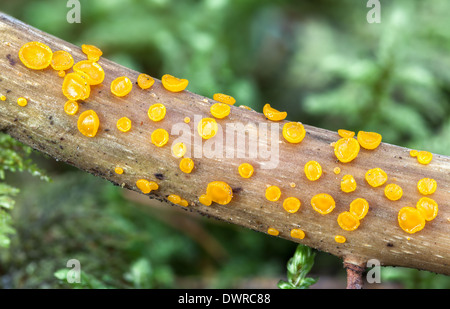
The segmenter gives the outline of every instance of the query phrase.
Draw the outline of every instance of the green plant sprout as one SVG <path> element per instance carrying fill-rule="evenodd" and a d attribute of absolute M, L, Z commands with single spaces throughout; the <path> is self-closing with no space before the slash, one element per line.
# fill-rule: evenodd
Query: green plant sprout
<path fill-rule="evenodd" d="M 299 244 L 292 258 L 290 258 L 287 264 L 287 277 L 288 281 L 280 280 L 277 285 L 280 289 L 306 289 L 317 282 L 318 279 L 315 279 L 310 277 L 306 277 L 309 272 L 314 264 L 315 252 L 309 247 Z"/>

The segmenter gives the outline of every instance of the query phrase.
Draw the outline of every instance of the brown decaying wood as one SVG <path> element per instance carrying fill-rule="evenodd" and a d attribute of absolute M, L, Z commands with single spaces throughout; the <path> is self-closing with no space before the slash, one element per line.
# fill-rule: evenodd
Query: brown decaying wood
<path fill-rule="evenodd" d="M 362 149 L 355 160 L 346 164 L 337 162 L 330 144 L 338 140 L 337 133 L 306 125 L 307 137 L 299 144 L 290 144 L 284 141 L 280 131 L 279 152 L 280 160 L 277 169 L 262 169 L 264 159 L 222 158 L 194 158 L 196 166 L 192 174 L 184 174 L 178 169 L 179 159 L 171 156 L 170 144 L 178 135 L 171 135 L 171 141 L 162 149 L 150 144 L 150 133 L 160 127 L 170 131 L 174 123 L 182 123 L 186 115 L 194 119 L 194 115 L 210 117 L 209 108 L 213 100 L 187 91 L 172 93 L 164 89 L 158 79 L 149 90 L 143 90 L 135 85 L 131 93 L 121 99 L 111 94 L 109 87 L 112 80 L 119 76 L 128 76 L 134 83 L 139 73 L 112 62 L 103 57 L 99 61 L 107 76 L 101 85 L 92 87 L 89 99 L 81 103 L 81 110 L 94 109 L 99 116 L 101 124 L 99 132 L 95 138 L 84 137 L 77 129 L 77 117 L 64 114 L 63 105 L 67 101 L 61 90 L 62 78 L 51 68 L 39 71 L 27 69 L 18 58 L 18 51 L 23 44 L 30 41 L 40 41 L 50 46 L 53 51 L 66 49 L 78 61 L 86 58 L 80 48 L 31 27 L 4 14 L 0 14 L 0 93 L 6 95 L 7 100 L 0 103 L 0 129 L 20 141 L 56 159 L 67 163 L 128 189 L 138 191 L 134 183 L 141 178 L 158 181 L 160 189 L 150 194 L 151 198 L 165 200 L 168 194 L 178 194 L 190 202 L 189 210 L 265 233 L 270 226 L 280 230 L 279 237 L 304 244 L 360 264 L 370 259 L 378 259 L 382 265 L 406 266 L 450 275 L 450 218 L 449 195 L 450 157 L 435 154 L 430 165 L 422 165 L 409 155 L 408 149 L 384 143 L 372 151 Z M 402 206 L 414 206 L 421 196 L 416 187 L 418 181 L 425 177 L 435 178 L 439 187 L 432 196 L 439 204 L 439 215 L 421 231 L 411 235 L 401 230 L 397 222 L 397 213 Z M 349 209 L 350 202 L 357 197 L 367 198 L 371 208 L 357 230 L 349 232 L 342 230 L 337 223 L 338 214 Z M 364 179 L 365 171 L 378 166 L 388 173 L 388 183 L 398 183 L 405 192 L 400 201 L 390 201 L 384 196 L 383 187 L 371 188 Z M 205 192 L 208 183 L 215 180 L 226 181 L 235 191 L 232 202 L 224 206 L 214 204 L 209 207 L 198 204 L 198 197 Z M 229 117 L 217 122 L 225 128 L 225 123 L 259 124 L 269 122 L 262 114 L 233 106 Z M 310 202 L 312 196 L 323 192 L 331 194 L 336 200 L 336 209 L 328 215 L 321 215 L 312 209 Z M 308 160 L 316 160 L 322 165 L 324 173 L 318 181 L 312 182 L 306 179 L 302 168 Z M 147 107 L 156 102 L 164 103 L 167 108 L 166 118 L 157 124 L 147 118 Z M 282 199 L 289 196 L 298 197 L 303 204 L 297 213 L 289 214 L 282 209 Z M 340 178 L 346 174 L 353 174 L 359 187 L 352 193 L 340 192 Z M 268 202 L 263 195 L 267 185 L 278 185 L 283 192 L 279 202 Z M 249 179 L 242 179 L 236 169 L 242 162 L 251 162 L 255 167 L 255 174 Z M 125 115 L 133 121 L 133 127 L 129 133 L 121 133 L 116 128 L 116 120 Z M 294 228 L 301 228 L 307 234 L 303 240 L 292 239 L 289 231 Z M 26 107 L 19 107 L 16 101 L 22 95 L 30 100 Z M 348 238 L 346 243 L 338 244 L 333 239 L 338 233 Z M 114 174 L 114 167 L 119 165 L 125 169 L 122 175 Z M 188 124 L 192 137 L 197 134 L 193 121 Z M 337 165 L 343 170 L 338 176 L 332 172 Z M 234 146 L 224 145 L 224 153 Z M 211 89 L 211 93 L 220 92 L 220 89 Z"/>

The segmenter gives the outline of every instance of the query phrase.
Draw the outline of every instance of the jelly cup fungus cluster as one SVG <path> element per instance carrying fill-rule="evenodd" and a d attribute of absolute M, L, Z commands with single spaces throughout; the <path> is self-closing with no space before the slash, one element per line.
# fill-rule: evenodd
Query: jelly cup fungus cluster
<path fill-rule="evenodd" d="M 54 70 L 64 79 L 62 83 L 62 92 L 67 99 L 63 108 L 67 115 L 76 115 L 79 111 L 78 101 L 87 99 L 91 92 L 91 87 L 101 84 L 105 78 L 105 72 L 98 62 L 103 53 L 100 49 L 92 45 L 82 45 L 82 50 L 87 58 L 76 63 L 70 53 L 63 50 L 53 51 L 46 45 L 40 42 L 28 42 L 19 49 L 19 58 L 26 67 L 35 70 L 43 70 L 50 66 Z M 398 213 L 398 223 L 401 229 L 408 233 L 414 233 L 423 229 L 426 222 L 434 219 L 438 212 L 438 204 L 428 196 L 434 193 L 437 186 L 436 181 L 430 178 L 424 178 L 417 182 L 417 188 L 420 193 L 427 196 L 420 199 L 414 207 L 407 206 L 400 209 Z M 361 149 L 373 151 L 378 148 L 382 140 L 382 136 L 375 132 L 360 131 L 356 134 L 349 130 L 341 129 L 337 131 L 340 138 L 333 144 L 335 156 L 340 163 L 349 163 L 356 159 Z M 217 119 L 224 119 L 229 116 L 236 101 L 233 97 L 222 93 L 214 93 L 213 98 L 216 102 L 210 106 L 210 114 L 199 121 L 197 128 L 198 134 L 205 140 L 213 138 L 218 131 Z M 341 229 L 347 232 L 356 230 L 369 210 L 369 204 L 366 199 L 359 197 L 351 202 L 347 211 L 341 212 L 337 217 L 337 222 Z M 218 180 L 209 183 L 205 192 L 198 197 L 199 204 L 210 207 L 213 203 L 226 206 L 232 201 L 233 191 L 228 183 Z M 281 202 L 284 211 L 291 215 L 298 212 L 302 204 L 299 198 L 292 196 L 282 197 L 282 190 L 277 185 L 267 185 L 264 198 L 273 203 Z M 101 122 L 95 110 L 85 110 L 78 116 L 77 125 L 79 132 L 87 137 L 96 137 Z M 300 144 L 307 135 L 303 124 L 299 122 L 284 122 L 281 135 L 288 144 Z M 328 215 L 337 207 L 333 196 L 323 192 L 312 196 L 310 203 L 313 209 L 321 215 Z M 171 151 L 172 155 L 179 159 L 179 169 L 188 175 L 194 171 L 194 160 L 185 156 L 187 148 L 183 142 L 173 144 Z M 110 92 L 117 97 L 127 96 L 133 90 L 133 82 L 128 76 L 118 76 L 110 84 Z M 188 81 L 165 73 L 160 80 L 166 90 L 174 93 L 184 91 L 188 85 Z M 375 167 L 365 173 L 364 178 L 371 187 L 375 188 L 385 185 L 389 177 L 381 168 Z M 306 179 L 312 182 L 319 181 L 324 170 L 319 162 L 310 160 L 303 167 Z M 165 104 L 157 103 L 149 107 L 147 113 L 149 119 L 154 123 L 163 122 L 167 112 Z M 151 133 L 150 142 L 157 147 L 166 147 L 170 138 L 169 134 L 164 128 L 157 128 Z M 277 110 L 266 103 L 262 111 L 268 121 L 280 122 L 286 119 L 287 112 Z M 401 199 L 404 190 L 397 184 L 389 183 L 384 188 L 384 196 L 391 201 L 397 201 Z M 345 174 L 340 181 L 341 192 L 352 193 L 357 189 L 357 184 L 353 175 Z M 145 179 L 138 179 L 135 186 L 146 195 L 160 188 L 157 182 Z M 251 163 L 245 162 L 238 166 L 237 174 L 246 179 L 254 177 L 255 169 Z M 425 165 L 431 162 L 432 154 L 426 151 L 410 150 L 410 156 L 416 158 L 419 163 Z M 143 73 L 137 77 L 136 84 L 143 90 L 151 88 L 156 81 L 150 76 Z M 116 121 L 116 126 L 119 131 L 125 133 L 132 129 L 132 120 L 125 116 Z M 189 206 L 189 201 L 175 194 L 166 195 L 168 201 L 184 207 Z M 302 240 L 306 235 L 302 229 L 295 227 L 290 230 L 290 237 Z M 278 236 L 280 232 L 276 227 L 268 227 L 267 234 Z M 19 106 L 25 107 L 29 102 L 26 98 L 21 97 L 16 100 Z M 346 237 L 342 235 L 335 235 L 336 243 L 346 243 Z M 117 165 L 113 171 L 118 175 L 124 174 L 124 169 Z M 340 174 L 342 168 L 336 167 L 332 170 L 336 175 Z M 239 105 L 240 108 L 251 110 L 249 106 Z M 183 121 L 188 124 L 191 118 L 185 117 Z M 5 102 L 6 97 L 2 95 L 0 99 Z M 291 188 L 296 186 L 292 181 Z"/>

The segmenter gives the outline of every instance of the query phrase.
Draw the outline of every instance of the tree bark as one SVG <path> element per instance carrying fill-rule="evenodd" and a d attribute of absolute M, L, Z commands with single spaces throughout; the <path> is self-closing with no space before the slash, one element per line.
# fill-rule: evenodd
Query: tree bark
<path fill-rule="evenodd" d="M 0 93 L 7 97 L 6 101 L 0 101 L 0 129 L 20 141 L 47 155 L 107 180 L 126 189 L 138 191 L 135 181 L 142 178 L 158 182 L 159 190 L 150 192 L 149 197 L 167 201 L 168 194 L 178 194 L 190 203 L 185 209 L 265 233 L 270 226 L 280 231 L 279 237 L 301 243 L 363 265 L 368 259 L 378 259 L 381 264 L 409 267 L 450 275 L 450 208 L 449 201 L 450 157 L 435 154 L 430 164 L 422 165 L 409 155 L 409 149 L 384 143 L 373 151 L 362 149 L 356 159 L 346 164 L 338 162 L 330 145 L 340 138 L 336 132 L 305 125 L 306 136 L 300 144 L 288 144 L 281 135 L 282 121 L 278 123 L 270 122 L 260 113 L 233 106 L 229 117 L 216 121 L 224 129 L 227 124 L 244 125 L 247 130 L 246 154 L 250 155 L 252 138 L 277 150 L 280 161 L 275 169 L 267 168 L 271 161 L 259 154 L 256 158 L 227 157 L 226 154 L 239 148 L 237 142 L 230 144 L 223 139 L 223 149 L 216 149 L 220 155 L 212 158 L 192 156 L 196 166 L 191 174 L 180 172 L 179 159 L 171 155 L 171 143 L 179 137 L 174 129 L 179 124 L 190 130 L 183 135 L 195 152 L 198 135 L 195 120 L 199 117 L 212 117 L 209 109 L 214 100 L 186 91 L 175 93 L 166 91 L 158 79 L 150 89 L 142 90 L 135 84 L 130 94 L 121 98 L 114 96 L 109 89 L 111 81 L 120 76 L 128 76 L 134 83 L 139 73 L 112 62 L 103 57 L 98 62 L 107 74 L 103 83 L 92 87 L 90 97 L 80 104 L 80 111 L 94 109 L 100 118 L 100 130 L 94 138 L 85 137 L 77 129 L 77 116 L 68 116 L 63 109 L 66 100 L 61 89 L 63 79 L 51 68 L 38 71 L 28 69 L 19 61 L 18 52 L 23 43 L 39 41 L 48 45 L 53 51 L 66 50 L 78 61 L 86 59 L 80 48 L 0 13 Z M 417 189 L 417 182 L 426 176 L 437 180 L 438 188 L 431 197 L 439 204 L 439 213 L 433 221 L 427 222 L 424 230 L 409 235 L 398 226 L 397 217 L 399 209 L 405 206 L 414 206 L 421 195 Z M 358 229 L 350 232 L 342 230 L 337 223 L 338 214 L 349 209 L 350 202 L 357 197 L 366 198 L 370 205 L 370 210 Z M 384 187 L 372 188 L 364 179 L 365 171 L 379 166 L 389 175 L 388 183 L 396 183 L 404 189 L 403 197 L 398 201 L 390 201 L 384 195 Z M 208 183 L 216 180 L 226 181 L 233 189 L 234 195 L 230 204 L 205 206 L 198 202 L 198 197 L 205 192 Z M 312 196 L 319 193 L 329 193 L 336 201 L 336 207 L 328 216 L 315 212 L 310 204 Z M 319 180 L 312 182 L 306 178 L 302 168 L 310 160 L 319 161 L 324 173 Z M 165 128 L 170 134 L 170 142 L 161 149 L 150 143 L 150 135 L 156 128 Z M 162 122 L 151 122 L 147 116 L 147 108 L 157 102 L 166 105 L 167 115 Z M 357 190 L 351 194 L 340 191 L 340 180 L 344 174 L 352 174 L 357 182 Z M 298 212 L 291 214 L 282 209 L 282 200 L 290 195 L 299 198 L 302 204 Z M 264 195 L 267 184 L 281 187 L 282 197 L 278 202 L 269 202 Z M 255 174 L 247 180 L 239 176 L 237 169 L 242 162 L 250 162 L 255 168 Z M 116 129 L 116 121 L 123 116 L 130 118 L 134 125 L 128 133 L 122 133 Z M 278 136 L 274 138 L 259 130 L 265 125 L 275 124 Z M 304 239 L 291 238 L 290 230 L 294 228 L 301 228 L 306 234 Z M 219 145 L 219 134 L 211 140 L 201 142 L 200 146 L 207 147 L 215 141 Z M 20 107 L 16 102 L 19 97 L 28 97 L 28 106 Z M 335 242 L 334 235 L 344 235 L 348 240 L 342 244 Z M 122 176 L 114 173 L 116 165 L 124 169 Z M 332 171 L 339 166 L 342 172 L 337 175 Z M 187 115 L 192 121 L 188 124 L 182 122 Z M 212 93 L 220 90 L 211 89 Z"/>

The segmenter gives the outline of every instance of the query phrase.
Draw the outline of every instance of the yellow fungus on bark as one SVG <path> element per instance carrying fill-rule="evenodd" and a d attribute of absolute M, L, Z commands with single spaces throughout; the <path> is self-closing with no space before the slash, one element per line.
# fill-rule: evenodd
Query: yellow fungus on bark
<path fill-rule="evenodd" d="M 409 153 L 411 157 L 417 157 L 418 153 L 418 151 L 416 150 L 410 150 L 410 152 Z"/>
<path fill-rule="evenodd" d="M 287 112 L 281 112 L 271 107 L 268 103 L 264 105 L 263 109 L 263 113 L 265 116 L 267 118 L 272 121 L 279 121 L 284 120 L 287 116 Z"/>
<path fill-rule="evenodd" d="M 360 224 L 360 221 L 356 215 L 350 212 L 346 211 L 339 214 L 337 220 L 338 223 L 341 228 L 347 231 L 352 231 L 358 228 Z"/>
<path fill-rule="evenodd" d="M 157 103 L 150 106 L 147 113 L 149 118 L 153 121 L 157 122 L 162 120 L 165 118 L 166 112 L 166 108 L 163 104 L 159 103 Z"/>
<path fill-rule="evenodd" d="M 58 50 L 53 53 L 51 62 L 50 64 L 53 69 L 57 71 L 64 71 L 69 69 L 73 66 L 74 62 L 74 60 L 71 54 L 66 51 L 62 50 Z"/>
<path fill-rule="evenodd" d="M 220 181 L 213 181 L 208 184 L 206 192 L 207 196 L 214 202 L 219 204 L 224 205 L 228 204 L 231 200 L 233 196 L 233 193 L 231 188 L 226 182 Z"/>
<path fill-rule="evenodd" d="M 339 129 L 338 131 L 338 135 L 342 138 L 351 138 L 355 136 L 355 132 L 343 129 Z"/>
<path fill-rule="evenodd" d="M 181 198 L 179 195 L 171 194 L 166 198 L 169 200 L 169 201 L 175 204 L 176 204 L 180 203 L 182 199 Z"/>
<path fill-rule="evenodd" d="M 180 162 L 179 167 L 182 172 L 187 173 L 191 173 L 194 167 L 194 161 L 190 158 L 183 158 Z"/>
<path fill-rule="evenodd" d="M 130 119 L 126 117 L 122 117 L 117 121 L 116 125 L 119 130 L 123 132 L 127 132 L 131 129 L 132 125 L 132 123 Z"/>
<path fill-rule="evenodd" d="M 424 195 L 429 195 L 434 193 L 437 187 L 437 183 L 434 179 L 428 178 L 424 178 L 420 180 L 419 180 L 417 184 L 417 187 L 420 193 Z"/>
<path fill-rule="evenodd" d="M 426 221 L 422 213 L 417 209 L 413 207 L 403 207 L 398 213 L 398 222 L 400 227 L 406 232 L 412 234 L 422 230 L 425 226 Z"/>
<path fill-rule="evenodd" d="M 123 174 L 124 170 L 120 167 L 115 167 L 114 172 L 115 170 L 115 173 L 119 175 Z"/>
<path fill-rule="evenodd" d="M 336 175 L 340 174 L 341 170 L 339 167 L 335 167 L 333 170 L 333 171 Z"/>
<path fill-rule="evenodd" d="M 395 184 L 389 184 L 385 186 L 384 192 L 386 197 L 390 200 L 394 201 L 398 200 L 402 197 L 403 191 L 401 187 L 399 185 Z"/>
<path fill-rule="evenodd" d="M 319 179 L 321 177 L 322 173 L 322 168 L 320 164 L 316 161 L 310 161 L 306 163 L 304 167 L 304 171 L 307 178 L 311 181 L 315 181 Z"/>
<path fill-rule="evenodd" d="M 199 198 L 199 202 L 202 204 L 206 206 L 210 206 L 212 204 L 212 200 L 211 199 L 208 195 L 204 194 L 202 194 Z"/>
<path fill-rule="evenodd" d="M 75 72 L 71 73 L 65 75 L 62 87 L 62 91 L 66 98 L 73 101 L 80 100 L 84 100 L 88 98 L 90 94 L 90 86 L 86 79 L 86 78 Z"/>
<path fill-rule="evenodd" d="M 188 80 L 186 79 L 181 79 L 168 74 L 166 74 L 162 76 L 161 81 L 165 89 L 170 91 L 173 92 L 178 92 L 182 91 L 186 88 L 188 84 Z"/>
<path fill-rule="evenodd" d="M 312 197 L 311 202 L 313 209 L 323 215 L 330 213 L 335 207 L 335 201 L 331 195 L 325 193 L 321 193 Z"/>
<path fill-rule="evenodd" d="M 269 227 L 267 231 L 268 234 L 273 236 L 277 236 L 279 235 L 279 231 L 276 229 L 272 227 Z"/>
<path fill-rule="evenodd" d="M 65 71 L 61 70 L 59 71 L 58 72 L 58 76 L 63 77 L 65 77 L 66 73 Z"/>
<path fill-rule="evenodd" d="M 181 201 L 177 204 L 184 207 L 187 207 L 189 204 L 187 200 L 185 199 L 181 199 Z"/>
<path fill-rule="evenodd" d="M 98 61 L 102 55 L 103 53 L 99 48 L 93 45 L 85 44 L 83 44 L 82 47 L 82 52 L 86 54 L 88 59 L 89 60 L 94 61 Z"/>
<path fill-rule="evenodd" d="M 250 110 L 252 110 L 249 106 L 241 105 L 238 107 L 248 110 L 252 111 Z"/>
<path fill-rule="evenodd" d="M 176 157 L 180 158 L 184 156 L 187 150 L 187 149 L 186 145 L 182 142 L 176 142 L 172 147 L 172 154 Z"/>
<path fill-rule="evenodd" d="M 304 239 L 305 235 L 305 232 L 302 230 L 298 228 L 293 228 L 295 229 L 291 229 L 290 234 L 291 237 L 293 238 L 300 239 Z"/>
<path fill-rule="evenodd" d="M 416 205 L 416 208 L 421 212 L 424 217 L 426 221 L 430 221 L 434 219 L 437 215 L 438 211 L 438 205 L 436 201 L 430 198 L 426 197 L 421 197 L 423 198 L 420 198 Z"/>
<path fill-rule="evenodd" d="M 345 243 L 346 241 L 346 237 L 341 235 L 336 235 L 334 239 L 336 241 L 334 242 L 341 243 Z"/>
<path fill-rule="evenodd" d="M 384 184 L 387 180 L 387 174 L 380 168 L 375 168 L 367 171 L 365 175 L 365 178 L 369 185 L 373 187 L 378 187 Z"/>
<path fill-rule="evenodd" d="M 119 97 L 121 97 L 125 96 L 131 92 L 132 88 L 132 84 L 131 80 L 127 77 L 126 76 L 122 76 L 115 79 L 111 82 L 110 89 L 113 94 Z"/>
<path fill-rule="evenodd" d="M 2 95 L 1 94 L 0 99 L 1 101 L 5 101 L 6 100 L 6 96 Z"/>
<path fill-rule="evenodd" d="M 351 202 L 349 212 L 353 214 L 360 220 L 362 220 L 366 215 L 369 209 L 369 204 L 366 199 L 362 198 L 357 198 Z"/>
<path fill-rule="evenodd" d="M 78 112 L 79 108 L 79 103 L 78 105 L 77 101 L 69 100 L 65 103 L 64 107 L 64 111 L 69 115 L 74 115 Z"/>
<path fill-rule="evenodd" d="M 334 151 L 335 155 L 340 162 L 346 163 L 350 162 L 356 158 L 358 154 L 360 149 L 360 145 L 358 141 L 356 139 L 352 138 L 340 138 L 334 145 Z"/>
<path fill-rule="evenodd" d="M 190 119 L 191 121 L 190 117 L 185 117 L 184 120 L 185 123 L 190 123 Z"/>
<path fill-rule="evenodd" d="M 28 68 L 36 70 L 46 69 L 51 63 L 53 53 L 51 49 L 46 45 L 40 42 L 28 42 L 21 47 L 19 51 L 19 58 L 24 65 Z"/>
<path fill-rule="evenodd" d="M 228 116 L 229 115 L 231 110 L 230 105 L 223 103 L 216 103 L 212 105 L 211 104 L 210 111 L 211 113 L 215 118 L 222 119 Z"/>
<path fill-rule="evenodd" d="M 27 99 L 23 97 L 19 97 L 17 100 L 17 104 L 22 107 L 25 107 L 28 103 Z"/>
<path fill-rule="evenodd" d="M 143 73 L 138 76 L 137 81 L 138 84 L 141 89 L 147 89 L 154 85 L 155 80 L 149 75 Z"/>
<path fill-rule="evenodd" d="M 167 143 L 169 140 L 169 133 L 164 129 L 161 128 L 154 130 L 151 135 L 151 140 L 154 145 L 158 147 L 162 147 L 167 144 Z"/>
<path fill-rule="evenodd" d="M 249 178 L 253 175 L 254 169 L 252 165 L 248 163 L 243 163 L 238 167 L 238 171 L 241 176 L 241 177 L 245 178 Z"/>
<path fill-rule="evenodd" d="M 90 85 L 97 85 L 102 83 L 105 77 L 105 73 L 102 67 L 97 63 L 93 61 L 87 60 L 77 62 L 73 67 L 73 70 L 85 78 Z"/>
<path fill-rule="evenodd" d="M 419 151 L 417 155 L 417 159 L 419 163 L 426 165 L 430 163 L 433 157 L 432 153 L 431 153 L 427 151 Z"/>
<path fill-rule="evenodd" d="M 286 141 L 290 143 L 299 143 L 304 139 L 306 132 L 302 123 L 298 122 L 288 122 L 283 125 L 282 134 Z"/>
<path fill-rule="evenodd" d="M 87 110 L 80 114 L 80 115 L 77 122 L 78 130 L 84 135 L 88 137 L 94 137 L 97 133 L 100 124 L 99 119 L 95 111 L 91 110 Z"/>
<path fill-rule="evenodd" d="M 357 140 L 361 146 L 362 147 L 366 149 L 371 150 L 376 149 L 380 144 L 382 140 L 382 136 L 378 133 L 374 132 L 371 132 L 359 131 L 357 135 Z"/>
<path fill-rule="evenodd" d="M 296 213 L 299 209 L 301 205 L 301 203 L 299 199 L 295 197 L 289 197 L 283 200 L 283 208 L 289 213 Z"/>
<path fill-rule="evenodd" d="M 232 105 L 234 105 L 236 101 L 233 97 L 225 94 L 220 93 L 216 93 L 213 95 L 213 99 L 216 101 L 227 104 Z"/>
<path fill-rule="evenodd" d="M 147 194 L 154 190 L 156 190 L 160 187 L 159 186 L 156 182 L 152 181 L 149 181 L 145 179 L 139 179 L 136 183 L 137 188 L 139 188 L 140 189 L 142 193 Z"/>
<path fill-rule="evenodd" d="M 215 136 L 218 130 L 218 125 L 215 119 L 211 118 L 203 118 L 198 124 L 197 129 L 200 136 L 204 139 L 209 139 Z"/>
<path fill-rule="evenodd" d="M 357 184 L 353 176 L 351 175 L 344 175 L 342 179 L 340 184 L 341 188 L 342 191 L 348 193 L 355 191 L 357 187 Z"/>
<path fill-rule="evenodd" d="M 270 187 L 266 188 L 265 195 L 266 199 L 270 201 L 277 201 L 281 196 L 281 191 L 279 187 L 275 186 L 268 186 Z"/>

